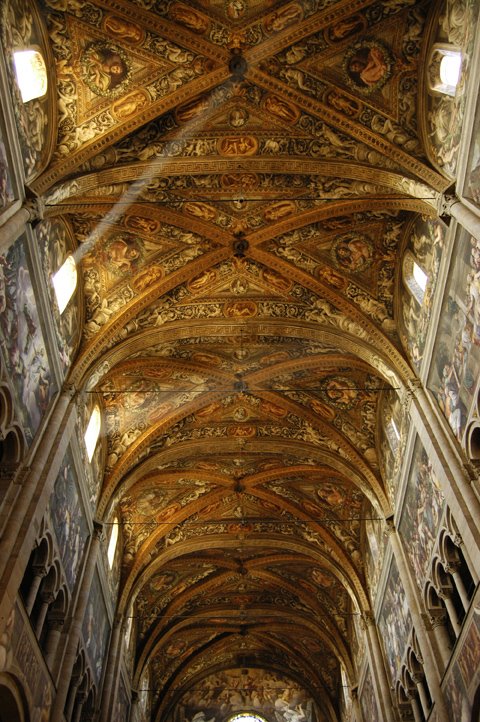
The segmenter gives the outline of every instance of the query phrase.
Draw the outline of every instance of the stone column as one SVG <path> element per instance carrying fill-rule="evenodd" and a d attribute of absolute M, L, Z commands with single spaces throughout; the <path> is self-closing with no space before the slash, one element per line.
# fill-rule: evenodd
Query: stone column
<path fill-rule="evenodd" d="M 437 647 L 440 653 L 442 659 L 444 670 L 447 667 L 451 654 L 452 649 L 449 635 L 446 626 L 446 611 L 433 612 L 429 609 L 429 617 L 433 633 L 437 643 Z"/>
<path fill-rule="evenodd" d="M 49 617 L 47 621 L 48 625 L 48 632 L 45 644 L 45 661 L 53 676 L 55 659 L 64 623 L 63 617 L 55 616 Z"/>
<path fill-rule="evenodd" d="M 430 705 L 426 693 L 424 685 L 424 675 L 420 673 L 416 674 L 412 674 L 412 678 L 417 688 L 421 704 L 425 718 L 427 718 L 430 711 Z"/>
<path fill-rule="evenodd" d="M 81 681 L 81 675 L 77 675 L 73 676 L 72 674 L 71 682 L 69 685 L 67 692 L 68 698 L 67 702 L 65 706 L 65 713 L 64 720 L 71 721 L 72 712 L 77 694 L 77 691 Z"/>
<path fill-rule="evenodd" d="M 32 223 L 43 218 L 44 208 L 44 201 L 39 198 L 34 198 L 26 201 L 23 206 L 2 225 L 0 227 L 0 255 L 4 255 L 12 244 L 22 233 L 27 223 Z"/>
<path fill-rule="evenodd" d="M 391 693 L 389 680 L 388 680 L 376 625 L 372 615 L 365 612 L 362 616 L 363 626 L 366 632 L 368 653 L 371 672 L 374 680 L 374 687 L 377 692 L 377 699 L 380 709 L 380 718 L 386 722 L 395 722 L 395 718 L 393 710 L 393 702 Z"/>
<path fill-rule="evenodd" d="M 106 670 L 103 685 L 101 708 L 99 722 L 109 722 L 113 706 L 120 668 L 119 661 L 119 654 L 121 650 L 121 638 L 123 626 L 123 616 L 117 615 L 115 619 L 111 634 Z"/>
<path fill-rule="evenodd" d="M 452 575 L 452 577 L 466 613 L 470 606 L 470 600 L 467 593 L 463 580 L 460 575 L 458 569 L 461 563 L 449 562 L 444 567 L 446 572 Z"/>
<path fill-rule="evenodd" d="M 27 597 L 25 601 L 25 609 L 29 617 L 31 613 L 37 596 L 37 595 L 42 579 L 46 576 L 47 570 L 44 565 L 40 567 L 33 565 L 34 574 L 32 582 L 30 587 L 28 593 Z"/>
<path fill-rule="evenodd" d="M 424 718 L 420 710 L 420 706 L 418 700 L 413 692 L 409 691 L 407 694 L 407 696 L 411 705 L 411 710 L 412 708 L 413 715 L 415 722 L 424 722 Z"/>
<path fill-rule="evenodd" d="M 440 684 L 440 671 L 433 653 L 421 613 L 421 608 L 417 590 L 411 577 L 411 573 L 406 559 L 402 543 L 392 521 L 388 521 L 389 538 L 404 589 L 413 624 L 418 641 L 422 658 L 423 668 L 432 699 L 436 709 L 438 722 L 451 722 L 447 712 Z"/>
<path fill-rule="evenodd" d="M 438 595 L 443 601 L 445 605 L 450 621 L 455 632 L 457 639 L 460 634 L 461 629 L 461 625 L 458 620 L 458 615 L 450 595 L 446 590 L 441 589 L 437 591 Z"/>
<path fill-rule="evenodd" d="M 72 716 L 71 722 L 79 722 L 80 720 L 83 706 L 87 698 L 87 693 L 83 691 L 77 693 L 75 698 L 76 704 L 73 717 Z"/>
<path fill-rule="evenodd" d="M 454 218 L 471 234 L 478 239 L 480 239 L 480 218 L 457 197 L 449 195 L 445 195 L 440 198 L 438 210 L 440 216 L 448 215 Z"/>
<path fill-rule="evenodd" d="M 68 640 L 57 688 L 57 693 L 51 710 L 50 722 L 62 722 L 64 709 L 70 684 L 71 677 L 77 655 L 77 649 L 93 577 L 103 532 L 103 525 L 95 521 L 93 531 L 87 553 L 84 570 L 76 605 L 68 633 Z"/>
<path fill-rule="evenodd" d="M 42 631 L 43 627 L 48 610 L 49 606 L 54 602 L 55 598 L 54 594 L 51 592 L 41 592 L 40 597 L 42 603 L 39 612 L 35 625 L 35 635 L 39 641 Z"/>

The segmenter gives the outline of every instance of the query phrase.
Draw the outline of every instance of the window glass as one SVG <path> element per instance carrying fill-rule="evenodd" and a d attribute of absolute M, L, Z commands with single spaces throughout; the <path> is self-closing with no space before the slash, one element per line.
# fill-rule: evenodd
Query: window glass
<path fill-rule="evenodd" d="M 101 415 L 99 406 L 97 404 L 93 410 L 84 437 L 88 458 L 90 462 L 94 453 L 100 432 L 101 424 Z"/>
<path fill-rule="evenodd" d="M 75 260 L 72 255 L 69 255 L 58 271 L 53 275 L 52 280 L 59 309 L 60 315 L 64 311 L 75 290 L 77 282 L 77 272 Z"/>
<path fill-rule="evenodd" d="M 115 555 L 118 539 L 119 526 L 117 517 L 115 517 L 112 527 L 108 547 L 107 554 L 108 562 L 111 569 L 115 558 Z"/>
<path fill-rule="evenodd" d="M 28 49 L 14 52 L 14 63 L 16 76 L 22 99 L 24 103 L 36 98 L 43 97 L 47 91 L 47 72 L 43 56 L 39 51 L 32 49 Z"/>

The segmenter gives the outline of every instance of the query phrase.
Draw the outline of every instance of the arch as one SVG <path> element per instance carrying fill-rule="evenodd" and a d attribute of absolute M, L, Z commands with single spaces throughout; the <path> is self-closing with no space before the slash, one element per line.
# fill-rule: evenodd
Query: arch
<path fill-rule="evenodd" d="M 1 673 L 0 676 L 0 722 L 30 722 L 30 717 L 27 704 L 22 689 L 15 679 L 10 675 Z"/>

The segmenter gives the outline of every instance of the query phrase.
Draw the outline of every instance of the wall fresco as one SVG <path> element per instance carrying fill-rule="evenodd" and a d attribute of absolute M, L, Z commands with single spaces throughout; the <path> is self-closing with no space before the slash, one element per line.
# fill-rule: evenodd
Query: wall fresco
<path fill-rule="evenodd" d="M 119 685 L 111 719 L 117 722 L 125 722 L 128 720 L 128 716 L 130 704 L 130 696 L 126 688 L 124 680 L 121 678 Z"/>
<path fill-rule="evenodd" d="M 380 722 L 380 720 L 373 684 L 370 668 L 369 666 L 366 672 L 363 686 L 361 694 L 360 701 L 364 719 L 370 722 Z"/>
<path fill-rule="evenodd" d="M 427 283 L 421 303 L 408 288 L 405 276 L 408 271 L 404 267 L 401 300 L 402 313 L 401 318 L 401 336 L 402 342 L 417 372 L 422 364 L 424 351 L 433 303 L 438 273 L 444 246 L 444 241 L 447 228 L 445 224 L 438 220 L 426 220 L 419 218 L 411 229 L 411 235 L 405 253 L 410 254 L 428 277 Z"/>
<path fill-rule="evenodd" d="M 242 670 L 237 669 L 229 671 L 223 671 L 203 679 L 202 685 L 183 697 L 180 703 L 184 709 L 185 719 L 189 722 L 207 720 L 219 722 L 230 714 L 247 709 L 254 711 L 278 722 L 315 722 L 313 699 L 296 683 L 281 675 L 259 669 Z"/>
<path fill-rule="evenodd" d="M 390 570 L 378 622 L 385 651 L 387 663 L 392 682 L 396 680 L 400 672 L 401 662 L 412 625 L 411 617 L 396 562 L 392 559 Z"/>
<path fill-rule="evenodd" d="M 17 411 L 22 421 L 26 436 L 29 442 L 33 439 L 56 388 L 51 372 L 43 334 L 38 313 L 34 291 L 27 263 L 26 248 L 27 241 L 25 235 L 11 246 L 6 255 L 0 257 L 0 327 L 2 338 L 1 344 L 5 362 L 18 399 Z"/>
<path fill-rule="evenodd" d="M 457 665 L 466 690 L 468 699 L 472 702 L 480 679 L 480 607 L 477 606 L 473 612 L 473 616 L 469 623 L 461 648 L 457 658 Z"/>
<path fill-rule="evenodd" d="M 98 687 L 102 673 L 110 630 L 110 624 L 108 619 L 106 606 L 99 578 L 98 571 L 96 571 L 93 579 L 82 628 L 84 641 L 91 666 L 95 683 Z"/>
<path fill-rule="evenodd" d="M 414 571 L 414 576 L 421 592 L 428 572 L 428 567 L 441 519 L 444 503 L 444 499 L 439 482 L 434 472 L 430 461 L 419 439 L 417 439 L 411 462 L 399 531 L 404 541 L 406 550 Z"/>
<path fill-rule="evenodd" d="M 467 171 L 464 183 L 464 196 L 476 204 L 480 209 L 480 101 L 478 101 L 476 111 L 471 143 L 468 160 Z"/>
<path fill-rule="evenodd" d="M 366 573 L 368 586 L 372 603 L 375 604 L 378 588 L 378 584 L 382 569 L 388 541 L 387 527 L 383 519 L 379 518 L 378 514 L 374 508 L 370 507 L 368 514 L 368 518 L 365 523 L 365 529 L 368 542 L 366 549 Z"/>
<path fill-rule="evenodd" d="M 12 183 L 12 178 L 11 171 L 6 148 L 3 133 L 0 125 L 0 213 L 6 208 L 7 208 L 14 199 L 14 193 Z"/>
<path fill-rule="evenodd" d="M 406 410 L 395 390 L 385 392 L 382 396 L 380 411 L 380 417 L 386 421 L 379 428 L 380 443 L 380 467 L 391 504 L 395 506 L 400 474 L 409 425 L 409 418 Z"/>
<path fill-rule="evenodd" d="M 89 530 L 79 492 L 78 479 L 71 451 L 68 450 L 58 474 L 50 500 L 50 511 L 53 525 L 69 589 L 73 591 L 76 578 Z"/>
<path fill-rule="evenodd" d="M 455 241 L 455 249 L 446 288 L 428 384 L 457 439 L 461 441 L 465 426 L 468 410 L 472 402 L 475 385 L 480 373 L 480 242 L 458 225 Z"/>
<path fill-rule="evenodd" d="M 447 680 L 443 687 L 443 691 L 448 709 L 450 710 L 451 719 L 460 722 L 470 722 L 471 718 L 471 707 L 462 678 L 458 664 L 454 663 L 451 669 Z"/>

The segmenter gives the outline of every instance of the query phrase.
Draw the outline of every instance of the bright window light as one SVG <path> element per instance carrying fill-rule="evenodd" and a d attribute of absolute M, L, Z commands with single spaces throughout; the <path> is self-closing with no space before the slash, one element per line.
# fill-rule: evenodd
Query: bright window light
<path fill-rule="evenodd" d="M 440 79 L 443 84 L 455 89 L 459 81 L 462 61 L 461 54 L 459 53 L 452 53 L 450 54 L 445 54 L 442 58 L 439 71 Z"/>
<path fill-rule="evenodd" d="M 36 98 L 43 97 L 47 91 L 47 72 L 44 59 L 42 55 L 39 51 L 30 49 L 14 52 L 14 61 L 16 76 L 22 99 L 24 103 Z"/>
<path fill-rule="evenodd" d="M 390 423 L 391 427 L 395 436 L 398 439 L 396 440 L 400 440 L 400 434 L 398 430 L 397 426 L 394 420 L 392 419 L 391 418 Z"/>
<path fill-rule="evenodd" d="M 118 538 L 118 528 L 119 526 L 117 517 L 115 518 L 112 527 L 107 553 L 108 562 L 110 568 L 112 568 L 115 556 L 116 549 Z"/>
<path fill-rule="evenodd" d="M 69 255 L 58 271 L 53 275 L 52 280 L 59 309 L 61 315 L 64 311 L 75 290 L 77 282 L 77 272 L 75 260 L 72 255 Z"/>
<path fill-rule="evenodd" d="M 428 280 L 428 276 L 415 261 L 413 264 L 413 277 L 416 282 L 424 294 Z"/>
<path fill-rule="evenodd" d="M 97 404 L 93 410 L 84 437 L 88 458 L 90 462 L 94 453 L 100 432 L 101 426 L 101 415 L 99 406 Z"/>

